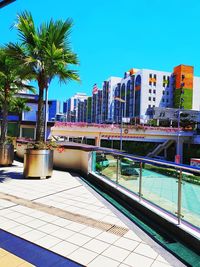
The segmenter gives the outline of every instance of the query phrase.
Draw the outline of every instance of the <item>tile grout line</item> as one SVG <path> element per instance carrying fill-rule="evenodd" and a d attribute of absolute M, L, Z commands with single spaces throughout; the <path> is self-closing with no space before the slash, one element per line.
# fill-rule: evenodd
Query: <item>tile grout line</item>
<path fill-rule="evenodd" d="M 62 190 L 55 193 L 53 193 L 40 197 L 33 199 L 31 200 L 34 201 L 47 197 L 57 194 L 67 191 L 73 189 L 80 187 L 82 187 L 82 185 L 80 185 L 67 189 Z"/>

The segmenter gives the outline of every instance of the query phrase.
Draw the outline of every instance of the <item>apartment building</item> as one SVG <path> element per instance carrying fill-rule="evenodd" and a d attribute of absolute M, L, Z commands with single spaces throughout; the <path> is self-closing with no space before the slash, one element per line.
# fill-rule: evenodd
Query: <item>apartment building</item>
<path fill-rule="evenodd" d="M 78 121 L 78 106 L 79 102 L 84 102 L 89 97 L 84 93 L 77 93 L 72 97 L 66 100 L 63 105 L 63 112 L 66 116 L 66 121 L 70 122 L 74 122 Z"/>
<path fill-rule="evenodd" d="M 200 89 L 200 77 L 195 77 L 193 67 L 181 64 L 181 65 L 177 66 L 170 72 L 148 69 L 130 69 L 129 71 L 125 72 L 123 77 L 114 77 L 112 76 L 103 82 L 102 89 L 99 89 L 96 84 L 93 87 L 92 96 L 89 103 L 86 100 L 86 94 L 81 94 L 81 96 L 84 101 L 79 100 L 80 98 L 80 94 L 77 94 L 65 103 L 63 111 L 71 115 L 68 121 L 83 121 L 97 123 L 121 123 L 122 120 L 128 122 L 132 119 L 145 123 L 152 117 L 152 109 L 158 108 L 160 110 L 168 108 L 191 110 L 200 111 L 200 99 L 199 95 Z M 83 103 L 78 105 L 78 101 Z"/>

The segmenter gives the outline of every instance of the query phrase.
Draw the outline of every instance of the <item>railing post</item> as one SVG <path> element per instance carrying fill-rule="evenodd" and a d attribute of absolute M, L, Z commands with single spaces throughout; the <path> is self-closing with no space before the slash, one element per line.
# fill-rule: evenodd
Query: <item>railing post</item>
<path fill-rule="evenodd" d="M 140 166 L 139 179 L 139 198 L 141 201 L 142 193 L 142 162 L 140 162 Z"/>
<path fill-rule="evenodd" d="M 180 169 L 178 181 L 178 197 L 177 210 L 176 214 L 177 214 L 178 221 L 178 225 L 182 224 L 181 223 L 181 218 L 184 216 L 181 214 L 182 200 L 182 169 Z"/>
<path fill-rule="evenodd" d="M 116 182 L 118 185 L 119 179 L 119 158 L 121 157 L 117 156 L 117 164 L 116 177 Z"/>

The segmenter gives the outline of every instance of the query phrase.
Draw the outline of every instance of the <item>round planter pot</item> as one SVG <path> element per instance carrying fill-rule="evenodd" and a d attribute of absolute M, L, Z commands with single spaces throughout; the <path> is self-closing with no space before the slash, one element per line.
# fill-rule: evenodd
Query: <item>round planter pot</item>
<path fill-rule="evenodd" d="M 53 176 L 52 175 L 53 169 L 53 150 L 40 150 L 30 149 L 26 149 L 24 156 L 24 170 L 23 174 L 24 178 L 40 178 L 42 179 Z"/>
<path fill-rule="evenodd" d="M 3 166 L 7 166 L 12 165 L 14 158 L 14 148 L 13 144 L 3 144 L 5 145 L 0 145 L 0 165 Z"/>

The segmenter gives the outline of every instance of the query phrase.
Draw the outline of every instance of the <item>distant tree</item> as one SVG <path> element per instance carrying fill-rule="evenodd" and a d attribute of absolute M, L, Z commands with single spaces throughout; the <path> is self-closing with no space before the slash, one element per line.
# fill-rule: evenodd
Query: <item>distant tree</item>
<path fill-rule="evenodd" d="M 31 111 L 31 109 L 27 104 L 27 100 L 23 98 L 17 97 L 18 98 L 14 98 L 12 105 L 12 111 L 16 113 L 17 114 L 19 118 L 18 123 L 18 137 L 20 133 L 20 127 L 22 120 L 22 114 L 24 111 L 27 112 Z"/>

